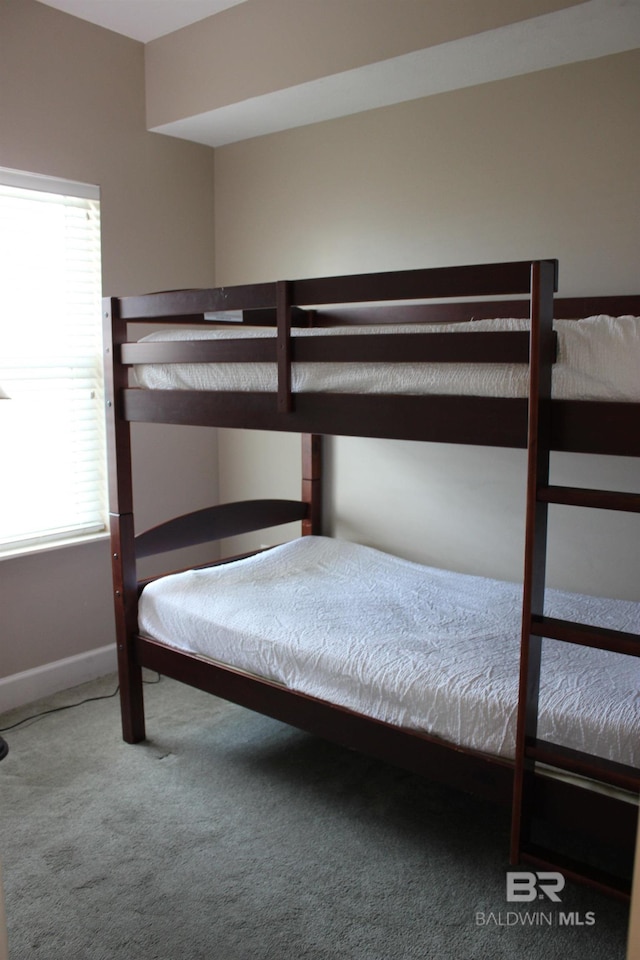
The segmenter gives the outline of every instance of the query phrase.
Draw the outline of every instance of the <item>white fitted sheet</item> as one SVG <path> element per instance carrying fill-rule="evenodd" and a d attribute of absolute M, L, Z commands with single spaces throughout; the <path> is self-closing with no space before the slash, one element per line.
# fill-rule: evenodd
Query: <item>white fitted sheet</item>
<path fill-rule="evenodd" d="M 255 556 L 213 568 L 167 576 L 145 587 L 140 600 L 139 627 L 143 635 L 281 683 L 288 687 L 393 724 L 430 733 L 452 743 L 501 757 L 513 758 L 516 717 L 521 600 L 521 585 L 426 567 L 357 544 L 321 537 L 305 537 Z M 640 665 L 637 658 L 544 640 L 539 736 L 565 745 L 640 767 Z M 547 615 L 640 633 L 640 604 L 548 591 Z"/>
<path fill-rule="evenodd" d="M 292 365 L 292 389 L 296 392 L 435 394 L 505 397 L 526 397 L 528 392 L 528 365 L 425 363 L 307 363 Z M 640 400 L 640 318 L 595 316 L 578 320 L 559 320 L 554 323 L 558 334 L 558 360 L 554 367 L 553 395 L 558 398 L 589 400 Z M 219 364 L 142 364 L 135 367 L 138 385 L 150 389 L 171 389 L 274 392 L 277 388 L 276 364 L 258 363 L 223 363 Z M 293 329 L 292 335 L 298 337 L 337 335 L 351 335 L 450 332 L 528 329 L 529 321 L 518 319 L 494 319 L 449 325 L 423 324 L 305 329 Z M 274 337 L 274 328 L 234 326 L 223 328 L 172 328 L 152 334 L 144 340 L 188 340 Z"/>

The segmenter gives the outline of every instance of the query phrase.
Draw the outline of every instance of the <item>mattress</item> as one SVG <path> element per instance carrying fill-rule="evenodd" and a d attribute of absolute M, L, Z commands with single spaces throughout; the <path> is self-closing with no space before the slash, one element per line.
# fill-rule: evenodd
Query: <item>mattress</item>
<path fill-rule="evenodd" d="M 166 576 L 146 586 L 140 598 L 139 629 L 143 635 L 285 685 L 295 690 L 395 725 L 429 733 L 448 742 L 507 759 L 514 755 L 518 685 L 521 585 L 427 567 L 358 544 L 321 537 L 304 537 L 261 554 L 217 567 Z M 543 647 L 539 735 L 554 742 L 640 767 L 640 664 L 637 658 L 546 640 Z M 547 615 L 640 633 L 640 603 L 548 591 Z"/>
<path fill-rule="evenodd" d="M 298 392 L 432 394 L 509 397 L 526 397 L 528 393 L 528 368 L 526 364 L 376 363 L 300 363 L 292 366 L 292 390 Z M 640 360 L 640 318 L 595 316 L 578 320 L 558 320 L 555 324 L 558 335 L 558 360 L 554 367 L 553 395 L 559 399 L 640 401 L 640 378 L 637 371 Z M 135 367 L 138 386 L 150 389 L 274 392 L 277 388 L 276 364 L 257 363 L 187 364 L 142 364 Z M 423 324 L 302 329 L 294 329 L 291 334 L 296 337 L 348 336 L 381 333 L 390 336 L 399 333 L 468 332 L 528 329 L 529 320 L 502 318 L 449 325 Z M 169 329 L 152 334 L 144 340 L 176 340 L 229 339 L 276 336 L 274 328 L 244 326 Z"/>

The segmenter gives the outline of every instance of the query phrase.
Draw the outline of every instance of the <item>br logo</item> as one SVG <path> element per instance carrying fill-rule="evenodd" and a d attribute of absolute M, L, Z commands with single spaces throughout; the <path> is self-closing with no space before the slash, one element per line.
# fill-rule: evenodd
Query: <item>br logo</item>
<path fill-rule="evenodd" d="M 565 878 L 561 873 L 550 871 L 541 872 L 517 871 L 508 871 L 506 877 L 506 898 L 508 902 L 530 902 L 534 900 L 546 898 L 554 902 L 561 902 L 559 894 L 565 886 Z"/>

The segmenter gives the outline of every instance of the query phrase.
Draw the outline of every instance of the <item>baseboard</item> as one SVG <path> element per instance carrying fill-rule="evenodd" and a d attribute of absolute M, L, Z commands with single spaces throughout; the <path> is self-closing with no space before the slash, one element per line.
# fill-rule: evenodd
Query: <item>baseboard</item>
<path fill-rule="evenodd" d="M 117 667 L 115 643 L 109 645 L 56 661 L 0 679 L 0 714 L 16 708 L 115 671 Z"/>

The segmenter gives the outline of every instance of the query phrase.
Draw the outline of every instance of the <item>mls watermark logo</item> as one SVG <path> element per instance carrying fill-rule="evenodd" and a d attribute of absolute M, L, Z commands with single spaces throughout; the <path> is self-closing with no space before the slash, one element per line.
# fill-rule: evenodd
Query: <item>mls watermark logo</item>
<path fill-rule="evenodd" d="M 506 877 L 506 902 L 528 902 L 547 899 L 553 902 L 561 902 L 560 892 L 565 888 L 565 878 L 560 872 L 548 871 L 534 873 L 529 871 L 508 871 Z"/>
<path fill-rule="evenodd" d="M 595 924 L 595 914 L 592 910 L 584 913 L 562 910 L 557 905 L 562 903 L 561 894 L 565 887 L 565 878 L 562 873 L 555 871 L 508 871 L 506 875 L 506 901 L 510 904 L 534 904 L 547 908 L 533 910 L 515 907 L 505 912 L 499 911 L 477 911 L 475 915 L 475 926 L 492 927 L 540 926 L 553 927 L 565 926 L 580 927 L 589 927 Z"/>

